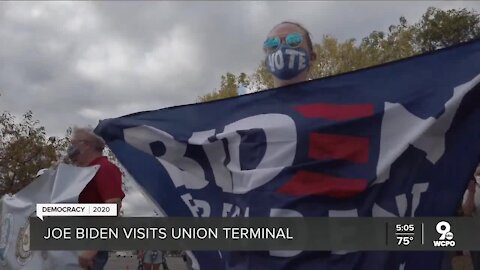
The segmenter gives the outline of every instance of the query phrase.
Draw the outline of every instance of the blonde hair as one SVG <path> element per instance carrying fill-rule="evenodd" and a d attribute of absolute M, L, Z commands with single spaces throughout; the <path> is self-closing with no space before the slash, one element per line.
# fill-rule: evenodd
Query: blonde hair
<path fill-rule="evenodd" d="M 105 141 L 99 136 L 94 133 L 92 128 L 88 127 L 74 127 L 72 133 L 72 137 L 81 136 L 93 146 L 97 151 L 101 152 L 104 150 L 105 146 Z"/>

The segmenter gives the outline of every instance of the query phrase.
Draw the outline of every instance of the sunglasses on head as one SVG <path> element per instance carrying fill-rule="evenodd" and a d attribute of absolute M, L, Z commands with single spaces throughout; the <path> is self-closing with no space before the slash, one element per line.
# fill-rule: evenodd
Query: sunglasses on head
<path fill-rule="evenodd" d="M 303 40 L 303 35 L 298 32 L 294 32 L 289 34 L 284 38 L 285 42 L 288 46 L 292 48 L 296 48 L 300 46 L 302 44 Z M 272 37 L 268 37 L 264 43 L 264 49 L 268 50 L 269 51 L 273 51 L 277 50 L 280 46 L 282 42 L 281 38 L 278 36 L 274 36 Z"/>

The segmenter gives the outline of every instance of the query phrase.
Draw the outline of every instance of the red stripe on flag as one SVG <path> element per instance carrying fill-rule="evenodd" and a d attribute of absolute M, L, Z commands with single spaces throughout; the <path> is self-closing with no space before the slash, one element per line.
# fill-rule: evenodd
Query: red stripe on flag
<path fill-rule="evenodd" d="M 340 121 L 368 117 L 374 115 L 374 108 L 372 104 L 359 104 L 349 105 L 329 104 L 320 103 L 316 104 L 312 104 L 297 106 L 296 105 L 295 110 L 302 114 L 304 117 L 311 118 L 321 118 L 336 121 Z"/>
<path fill-rule="evenodd" d="M 277 191 L 281 193 L 297 196 L 319 195 L 338 198 L 346 198 L 354 196 L 366 190 L 368 185 L 368 181 L 364 179 L 357 179 L 341 178 L 324 174 L 304 171 L 300 171 L 288 182 L 279 189 Z"/>
<path fill-rule="evenodd" d="M 320 160 L 329 159 L 341 159 L 350 161 L 356 163 L 367 163 L 369 156 L 369 139 L 367 138 L 341 135 L 319 134 L 313 133 L 309 135 L 309 158 Z"/>

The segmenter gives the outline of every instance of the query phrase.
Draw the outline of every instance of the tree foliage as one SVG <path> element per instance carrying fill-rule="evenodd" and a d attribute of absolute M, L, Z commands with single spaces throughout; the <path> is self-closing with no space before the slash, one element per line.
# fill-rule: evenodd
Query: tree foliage
<path fill-rule="evenodd" d="M 450 46 L 473 39 L 480 38 L 480 16 L 476 11 L 464 9 L 457 10 L 455 9 L 445 10 L 429 7 L 417 23 L 409 24 L 404 17 L 400 17 L 398 23 L 390 26 L 387 31 L 373 31 L 367 36 L 358 41 L 354 39 L 348 39 L 342 42 L 330 35 L 325 35 L 319 43 L 314 44 L 314 50 L 317 55 L 317 60 L 312 63 L 312 67 L 309 72 L 309 79 L 315 79 L 325 77 L 385 63 Z M 273 88 L 273 79 L 262 60 L 256 71 L 248 77 L 250 78 L 245 86 L 254 91 Z M 224 98 L 237 95 L 236 88 L 238 78 L 230 73 L 222 77 L 220 89 L 199 99 L 205 101 Z"/>
<path fill-rule="evenodd" d="M 47 168 L 53 165 L 58 160 L 65 151 L 68 144 L 68 139 L 52 137 L 47 138 L 45 128 L 39 124 L 39 121 L 34 119 L 32 111 L 28 111 L 22 117 L 20 121 L 16 121 L 15 117 L 8 112 L 3 112 L 0 116 L 0 196 L 7 193 L 15 193 L 33 181 L 38 171 L 43 168 Z"/>
<path fill-rule="evenodd" d="M 415 30 L 415 43 L 418 44 L 420 51 L 424 52 L 444 48 L 461 42 L 465 42 L 480 37 L 480 16 L 477 12 L 464 9 L 457 10 L 453 9 L 444 11 L 436 8 L 430 7 L 423 15 L 420 21 L 414 26 Z"/>
<path fill-rule="evenodd" d="M 253 75 L 251 75 L 252 79 L 250 81 L 250 85 L 245 86 L 248 87 L 255 91 L 258 91 L 264 89 L 269 89 L 274 87 L 273 80 L 273 76 L 268 70 L 263 60 Z"/>
<path fill-rule="evenodd" d="M 237 90 L 240 85 L 247 87 L 250 82 L 246 74 L 242 73 L 237 76 L 232 73 L 227 73 L 226 75 L 222 75 L 221 80 L 221 84 L 220 89 L 216 90 L 215 91 L 204 96 L 198 98 L 200 102 L 204 102 L 218 99 L 222 99 L 230 97 L 237 96 L 238 92 Z"/>

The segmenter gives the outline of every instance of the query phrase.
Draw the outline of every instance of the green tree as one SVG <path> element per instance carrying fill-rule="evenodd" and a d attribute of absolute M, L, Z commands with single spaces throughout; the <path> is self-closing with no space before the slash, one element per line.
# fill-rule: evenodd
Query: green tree
<path fill-rule="evenodd" d="M 263 60 L 253 75 L 251 75 L 251 82 L 250 84 L 251 90 L 257 91 L 265 89 L 269 89 L 274 87 L 273 80 L 273 76 L 268 70 Z"/>
<path fill-rule="evenodd" d="M 237 96 L 238 92 L 237 90 L 240 85 L 242 85 L 247 88 L 250 83 L 248 76 L 244 73 L 242 73 L 237 76 L 232 73 L 228 72 L 226 75 L 222 75 L 221 80 L 221 85 L 220 89 L 216 90 L 213 92 L 198 98 L 200 102 L 204 102 L 214 100 L 227 98 Z"/>
<path fill-rule="evenodd" d="M 52 137 L 47 138 L 45 128 L 39 124 L 39 121 L 34 119 L 32 111 L 29 111 L 22 116 L 21 120 L 17 122 L 14 116 L 8 112 L 3 112 L 0 116 L 0 196 L 7 193 L 15 193 L 34 180 L 34 178 L 40 169 L 51 167 L 54 163 L 60 159 L 68 144 L 68 139 Z"/>
<path fill-rule="evenodd" d="M 419 53 L 419 51 L 415 49 L 417 46 L 414 41 L 415 28 L 407 23 L 405 18 L 401 16 L 399 25 L 391 25 L 387 34 L 381 31 L 374 31 L 368 36 L 362 39 L 359 48 L 361 52 L 362 62 L 363 60 L 362 67 L 366 67 L 384 63 L 412 56 Z"/>
<path fill-rule="evenodd" d="M 322 43 L 314 45 L 314 50 L 317 55 L 317 61 L 313 62 L 309 75 L 310 78 L 317 78 L 329 76 L 353 70 L 364 67 L 363 61 L 364 61 L 360 50 L 355 46 L 355 39 L 350 39 L 344 42 L 339 42 L 336 38 L 327 35 L 323 37 Z"/>
<path fill-rule="evenodd" d="M 469 11 L 465 8 L 460 10 L 452 9 L 445 11 L 431 6 L 423 15 L 420 21 L 414 25 L 415 33 L 415 42 L 419 47 L 419 51 L 424 52 L 439 49 L 457 44 L 461 42 L 465 42 L 480 37 L 480 16 L 475 10 Z"/>

